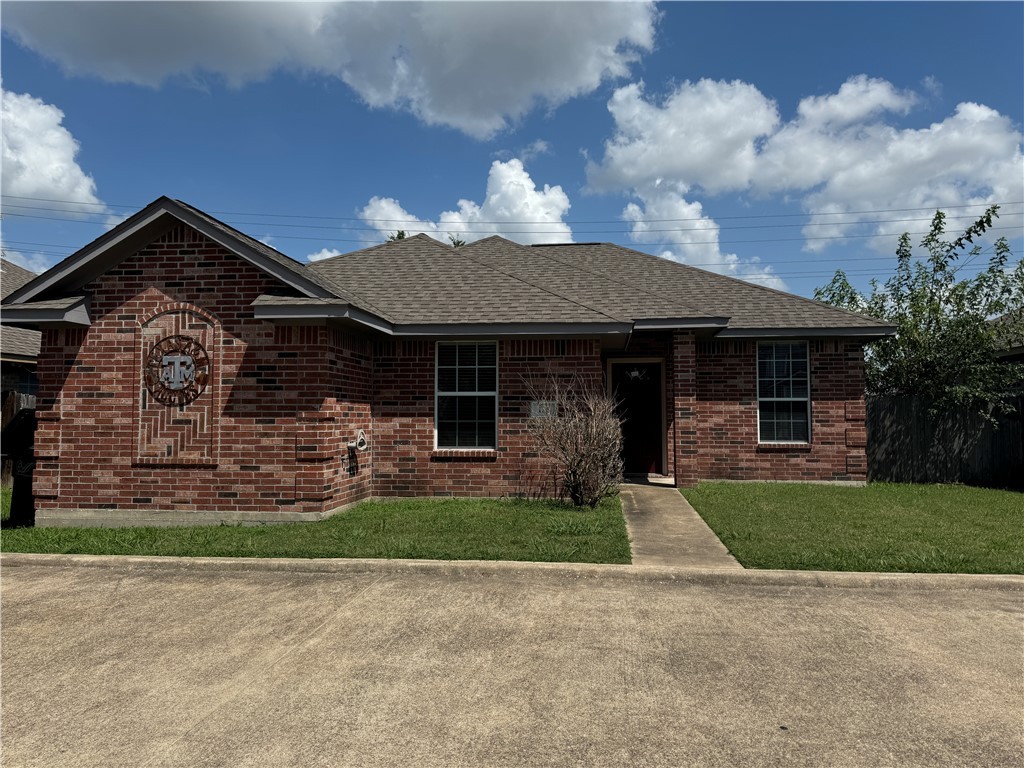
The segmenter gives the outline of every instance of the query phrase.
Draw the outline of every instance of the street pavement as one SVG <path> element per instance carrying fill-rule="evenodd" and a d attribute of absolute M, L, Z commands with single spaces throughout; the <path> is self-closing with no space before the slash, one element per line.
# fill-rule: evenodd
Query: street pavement
<path fill-rule="evenodd" d="M 761 583 L 748 571 L 739 571 L 745 582 L 675 581 L 654 570 L 649 577 L 621 578 L 599 568 L 374 569 L 328 572 L 38 565 L 6 555 L 0 574 L 2 637 L 2 766 L 407 766 L 1019 766 L 1024 764 L 1024 591 L 1010 588 L 935 588 L 925 579 L 871 587 Z"/>

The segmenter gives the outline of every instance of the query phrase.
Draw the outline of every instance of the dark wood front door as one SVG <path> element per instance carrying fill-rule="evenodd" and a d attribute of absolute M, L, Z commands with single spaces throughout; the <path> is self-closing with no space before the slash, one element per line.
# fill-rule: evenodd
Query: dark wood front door
<path fill-rule="evenodd" d="M 663 462 L 664 440 L 663 415 L 662 362 L 612 362 L 611 366 L 612 391 L 622 423 L 624 470 L 626 474 L 662 474 L 664 470 Z"/>

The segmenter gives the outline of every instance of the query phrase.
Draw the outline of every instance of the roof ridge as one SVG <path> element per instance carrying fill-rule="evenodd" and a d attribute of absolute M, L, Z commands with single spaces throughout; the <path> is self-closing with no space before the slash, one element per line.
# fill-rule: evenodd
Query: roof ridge
<path fill-rule="evenodd" d="M 791 299 L 796 299 L 802 302 L 811 304 L 817 307 L 847 314 L 862 320 L 874 321 L 881 325 L 886 324 L 877 318 L 859 313 L 785 291 L 754 283 L 735 277 L 707 270 L 680 262 L 673 261 L 641 251 L 612 243 L 605 243 L 620 249 L 650 258 L 659 260 L 661 262 L 710 275 L 714 277 L 731 281 L 760 290 L 765 291 Z"/>
<path fill-rule="evenodd" d="M 569 267 L 581 270 L 600 277 L 615 284 L 623 282 L 643 293 L 663 299 L 677 302 L 694 310 L 700 314 L 709 317 L 716 317 L 711 313 L 685 302 L 681 301 L 678 297 L 662 293 L 636 284 L 630 281 L 620 281 L 603 272 L 583 267 L 578 264 L 561 260 L 550 254 L 544 253 L 541 249 L 548 246 L 536 246 L 540 255 L 548 259 Z M 623 248 L 614 243 L 602 242 L 597 245 L 606 245 Z M 667 261 L 656 256 L 651 258 L 657 258 L 661 261 Z M 649 254 L 642 254 L 646 256 L 652 256 Z M 634 251 L 638 254 L 643 252 Z M 633 249 L 622 249 L 628 251 Z"/>
<path fill-rule="evenodd" d="M 419 233 L 416 235 L 395 240 L 390 240 L 339 254 L 312 262 L 306 264 L 307 267 L 315 267 L 316 265 L 329 262 L 359 253 L 363 253 L 380 249 L 399 247 L 405 242 L 413 240 L 426 240 L 431 244 L 447 250 L 454 250 L 451 245 L 447 245 L 423 233 Z"/>
<path fill-rule="evenodd" d="M 616 322 L 630 322 L 591 306 L 577 299 L 570 298 L 550 289 L 536 284 L 517 275 L 511 274 L 470 256 L 464 251 L 469 245 L 458 248 L 453 248 L 452 250 L 479 265 L 551 295 L 575 305 L 604 316 Z M 484 240 L 498 239 L 520 249 L 524 249 L 528 247 L 494 234 Z M 475 243 L 484 242 L 480 240 Z"/>

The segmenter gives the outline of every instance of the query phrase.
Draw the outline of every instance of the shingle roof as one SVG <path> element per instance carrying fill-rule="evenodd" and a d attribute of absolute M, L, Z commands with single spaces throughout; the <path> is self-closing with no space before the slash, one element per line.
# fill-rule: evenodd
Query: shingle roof
<path fill-rule="evenodd" d="M 180 200 L 173 201 L 214 228 L 233 238 L 242 241 L 245 245 L 289 270 L 304 276 L 325 290 L 349 302 L 373 312 L 373 307 L 366 301 L 354 296 L 344 285 L 336 285 L 324 279 L 314 271 L 307 270 L 307 265 L 288 256 L 202 211 Z"/>
<path fill-rule="evenodd" d="M 260 297 L 256 306 L 305 304 L 304 317 L 312 304 L 330 305 L 330 312 L 397 333 L 427 333 L 437 326 L 526 325 L 535 331 L 562 332 L 554 326 L 589 326 L 594 333 L 610 326 L 618 333 L 633 327 L 717 327 L 724 334 L 742 335 L 744 331 L 828 331 L 872 335 L 888 331 L 879 321 L 788 294 L 607 243 L 526 246 L 495 236 L 455 248 L 422 234 L 308 264 L 301 263 L 184 202 L 163 197 L 63 261 L 13 299 L 23 305 L 34 298 L 53 299 L 71 293 L 123 255 L 120 238 L 144 238 L 168 213 L 190 224 L 277 278 L 291 295 L 287 297 Z"/>
<path fill-rule="evenodd" d="M 628 285 L 638 290 L 711 313 L 728 317 L 730 329 L 751 328 L 873 328 L 886 325 L 875 319 L 781 291 L 675 262 L 609 243 L 574 246 L 535 246 L 531 249 L 542 253 L 549 258 L 577 269 L 601 275 L 616 285 Z M 646 315 L 637 312 L 632 318 L 660 317 L 660 314 Z"/>
<path fill-rule="evenodd" d="M 511 273 L 501 260 L 478 259 L 479 249 L 451 248 L 423 234 L 312 263 L 310 270 L 370 301 L 397 324 L 442 323 L 604 323 L 620 321 L 618 317 L 580 301 L 552 281 L 532 281 Z M 515 250 L 528 250 L 503 240 Z"/>
<path fill-rule="evenodd" d="M 885 327 L 880 321 L 797 296 L 692 267 L 609 243 L 527 247 L 495 236 L 454 249 L 423 234 L 312 263 L 307 269 L 369 301 L 398 324 L 408 323 L 629 322 L 658 319 L 688 319 L 696 322 L 728 319 L 728 329 L 863 329 L 867 332 Z"/>
<path fill-rule="evenodd" d="M 0 352 L 5 356 L 15 356 L 35 359 L 39 352 L 41 335 L 39 331 L 28 329 L 3 326 L 0 330 Z M 37 275 L 5 259 L 0 259 L 0 298 L 4 297 L 28 282 Z"/>

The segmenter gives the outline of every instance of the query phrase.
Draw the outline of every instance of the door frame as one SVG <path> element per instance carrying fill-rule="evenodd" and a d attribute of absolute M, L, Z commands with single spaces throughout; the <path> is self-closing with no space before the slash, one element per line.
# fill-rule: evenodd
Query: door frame
<path fill-rule="evenodd" d="M 664 357 L 608 357 L 606 363 L 606 388 L 609 396 L 614 397 L 612 370 L 612 365 L 635 363 L 659 363 L 661 370 L 660 395 L 661 425 L 662 469 L 662 474 L 668 477 L 668 439 L 666 410 L 667 388 L 666 390 L 667 371 Z"/>

